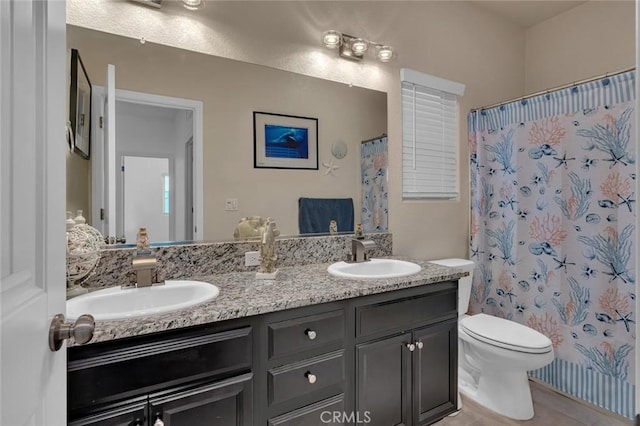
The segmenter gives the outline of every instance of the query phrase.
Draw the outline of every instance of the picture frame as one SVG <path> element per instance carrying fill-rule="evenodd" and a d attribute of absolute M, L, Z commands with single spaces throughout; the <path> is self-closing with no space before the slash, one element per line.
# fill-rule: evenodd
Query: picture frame
<path fill-rule="evenodd" d="M 90 158 L 91 134 L 91 101 L 92 89 L 90 81 L 77 49 L 71 49 L 70 80 L 69 111 L 69 121 L 71 124 L 71 128 L 74 151 L 87 160 Z"/>
<path fill-rule="evenodd" d="M 254 133 L 254 168 L 289 169 L 297 169 L 318 170 L 319 166 L 318 157 L 318 119 L 314 118 L 254 111 L 253 115 Z"/>

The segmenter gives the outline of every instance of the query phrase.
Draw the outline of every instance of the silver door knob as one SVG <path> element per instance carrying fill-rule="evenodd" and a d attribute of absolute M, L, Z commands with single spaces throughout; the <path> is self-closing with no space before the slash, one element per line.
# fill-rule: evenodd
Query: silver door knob
<path fill-rule="evenodd" d="M 306 329 L 308 330 L 305 330 L 305 334 L 307 335 L 310 340 L 314 340 L 317 336 L 317 333 L 314 331 L 310 329 Z"/>
<path fill-rule="evenodd" d="M 316 375 L 312 374 L 311 372 L 307 372 L 306 374 L 305 372 L 305 376 L 310 384 L 314 384 L 315 383 L 317 379 Z"/>
<path fill-rule="evenodd" d="M 409 351 L 413 352 L 415 349 L 415 345 L 412 343 L 407 343 L 406 346 Z"/>
<path fill-rule="evenodd" d="M 424 345 L 423 342 L 419 341 L 418 340 L 415 344 L 418 349 L 422 349 Z"/>
<path fill-rule="evenodd" d="M 83 344 L 88 342 L 92 339 L 95 327 L 95 321 L 92 315 L 86 314 L 80 316 L 73 324 L 64 322 L 65 318 L 63 314 L 58 314 L 51 320 L 49 335 L 49 346 L 52 351 L 57 351 L 61 348 L 63 341 L 72 337 L 73 337 L 77 344 Z"/>

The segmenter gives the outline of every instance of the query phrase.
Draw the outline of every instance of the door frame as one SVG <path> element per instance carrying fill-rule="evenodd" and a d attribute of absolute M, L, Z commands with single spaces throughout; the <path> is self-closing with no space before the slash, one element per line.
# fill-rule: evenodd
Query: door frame
<path fill-rule="evenodd" d="M 188 110 L 193 113 L 193 203 L 194 207 L 193 216 L 193 240 L 202 240 L 204 236 L 204 195 L 203 184 L 204 180 L 203 173 L 203 102 L 191 99 L 172 97 L 133 91 L 115 89 L 115 102 L 119 101 L 143 105 Z M 99 213 L 104 204 L 105 194 L 101 191 L 93 191 L 93 188 L 103 188 L 103 177 L 104 159 L 95 153 L 104 152 L 104 143 L 101 130 L 98 126 L 100 121 L 100 107 L 101 99 L 104 93 L 104 88 L 100 86 L 92 86 L 92 111 L 95 111 L 95 115 L 92 119 L 92 126 L 96 126 L 92 134 L 101 136 L 93 138 L 92 154 L 92 223 L 96 224 L 103 223 Z"/>

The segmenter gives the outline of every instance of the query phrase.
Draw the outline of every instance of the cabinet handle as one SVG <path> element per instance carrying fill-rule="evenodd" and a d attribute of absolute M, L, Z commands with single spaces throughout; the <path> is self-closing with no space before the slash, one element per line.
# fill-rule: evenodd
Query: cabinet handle
<path fill-rule="evenodd" d="M 424 345 L 423 342 L 419 341 L 416 341 L 415 345 L 416 345 L 418 349 L 422 349 Z"/>
<path fill-rule="evenodd" d="M 308 371 L 308 372 L 305 373 L 305 376 L 310 384 L 314 384 L 315 383 L 317 379 L 316 375 L 315 375 Z"/>
<path fill-rule="evenodd" d="M 412 352 L 415 350 L 415 344 L 411 343 L 407 343 L 406 346 L 409 351 Z"/>
<path fill-rule="evenodd" d="M 307 335 L 310 340 L 314 340 L 317 336 L 317 334 L 314 330 L 308 329 L 306 330 L 305 331 L 306 336 Z"/>

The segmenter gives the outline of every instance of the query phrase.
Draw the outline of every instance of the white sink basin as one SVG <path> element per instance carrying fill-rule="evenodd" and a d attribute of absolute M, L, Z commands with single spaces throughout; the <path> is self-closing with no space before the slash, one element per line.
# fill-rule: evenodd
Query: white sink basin
<path fill-rule="evenodd" d="M 83 314 L 92 314 L 95 320 L 102 320 L 125 319 L 168 312 L 186 308 L 201 303 L 212 300 L 218 296 L 219 288 L 214 285 L 204 282 L 185 280 L 171 280 L 162 285 L 140 288 L 128 288 L 114 287 L 85 294 L 67 301 L 67 316 L 68 320 L 74 320 Z"/>
<path fill-rule="evenodd" d="M 400 277 L 412 275 L 421 271 L 422 267 L 414 263 L 400 260 L 390 259 L 371 259 L 370 261 L 357 263 L 338 262 L 331 265 L 327 269 L 330 274 L 338 277 L 358 279 L 378 279 Z"/>

